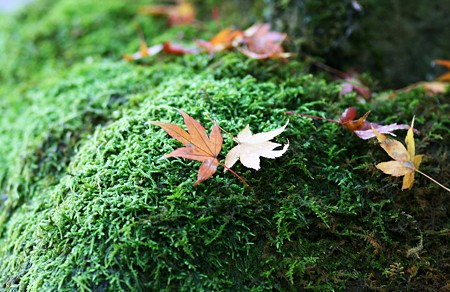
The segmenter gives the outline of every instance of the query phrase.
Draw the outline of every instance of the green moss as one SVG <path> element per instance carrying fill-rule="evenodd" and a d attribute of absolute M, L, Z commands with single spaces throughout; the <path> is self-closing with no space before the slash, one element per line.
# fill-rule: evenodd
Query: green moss
<path fill-rule="evenodd" d="M 166 19 L 137 14 L 138 8 L 144 4 L 148 5 L 149 1 L 140 1 L 126 2 L 118 0 L 112 0 L 97 2 L 84 0 L 80 1 L 72 1 L 60 0 L 54 1 L 40 0 L 32 3 L 20 11 L 13 17 L 6 17 L 0 24 L 9 33 L 4 36 L 0 36 L 0 46 L 3 52 L 0 56 L 0 82 L 18 82 L 25 81 L 33 77 L 43 79 L 50 75 L 59 75 L 60 71 L 77 62 L 86 62 L 96 61 L 106 58 L 118 60 L 125 54 L 137 51 L 139 47 L 138 29 L 142 30 L 144 36 L 149 44 L 159 43 L 170 40 L 180 40 L 180 35 L 190 42 L 194 37 L 203 37 L 204 33 L 198 34 L 197 30 L 188 26 L 168 29 Z"/>
<path fill-rule="evenodd" d="M 352 94 L 339 99 L 339 85 L 306 73 L 304 64 L 254 61 L 234 52 L 212 57 L 206 56 L 164 57 L 145 66 L 110 60 L 97 60 L 72 66 L 68 71 L 43 83 L 38 87 L 0 87 L 3 95 L 12 89 L 12 95 L 0 100 L 2 111 L 0 134 L 0 156 L 0 287 L 6 290 L 214 290 L 296 290 L 303 288 L 329 290 L 357 289 L 439 289 L 446 284 L 448 249 L 448 194 L 424 178 L 417 176 L 413 190 L 401 192 L 401 179 L 382 174 L 373 164 L 390 159 L 375 142 L 362 141 L 336 124 L 285 115 L 286 110 L 337 118 L 346 107 L 357 104 L 359 112 L 372 111 L 370 120 L 382 123 L 398 122 L 407 123 L 416 115 L 416 126 L 421 132 L 416 141 L 417 153 L 426 154 L 421 170 L 449 184 L 448 164 L 450 121 L 447 115 L 449 94 L 429 97 L 419 90 L 400 94 L 394 99 L 384 99 L 382 94 L 369 103 L 359 105 Z M 162 156 L 181 145 L 160 129 L 145 122 L 153 120 L 184 124 L 174 108 L 180 108 L 210 129 L 213 124 L 203 115 L 207 113 L 234 136 L 248 123 L 254 133 L 280 127 L 289 117 L 290 125 L 277 139 L 280 143 L 290 142 L 289 152 L 276 160 L 262 159 L 258 173 L 237 164 L 234 168 L 253 188 L 247 189 L 233 174 L 220 170 L 210 179 L 194 187 L 199 163 L 178 158 L 158 160 Z M 220 159 L 235 145 L 226 135 Z M 408 255 L 408 250 L 421 245 L 420 257 Z"/>

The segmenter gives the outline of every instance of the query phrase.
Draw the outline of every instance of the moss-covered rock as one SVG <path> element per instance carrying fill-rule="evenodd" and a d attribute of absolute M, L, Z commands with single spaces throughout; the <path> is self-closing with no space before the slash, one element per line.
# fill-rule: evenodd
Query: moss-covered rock
<path fill-rule="evenodd" d="M 206 55 L 160 58 L 144 66 L 94 57 L 91 62 L 79 62 L 36 87 L 2 87 L 0 138 L 0 288 L 7 290 L 222 290 L 294 290 L 302 288 L 332 289 L 438 289 L 447 284 L 449 194 L 422 177 L 417 177 L 413 190 L 401 192 L 401 180 L 382 174 L 373 164 L 389 159 L 376 143 L 363 141 L 335 124 L 285 115 L 286 110 L 337 118 L 346 107 L 357 104 L 354 94 L 339 97 L 340 85 L 306 73 L 302 63 L 261 62 L 247 59 L 235 52 L 210 57 Z M 151 119 L 182 125 L 182 118 L 174 108 L 180 108 L 209 128 L 213 124 L 203 115 L 208 112 L 224 129 L 235 135 L 247 124 L 256 132 L 271 130 L 290 120 L 289 127 L 276 140 L 291 143 L 288 152 L 277 160 L 262 159 L 262 169 L 256 172 L 238 164 L 233 168 L 252 186 L 249 190 L 233 175 L 220 169 L 212 178 L 194 187 L 199 162 L 176 159 L 158 159 L 180 145 L 159 128 L 146 123 Z M 425 154 L 422 170 L 448 184 L 449 142 L 448 94 L 430 97 L 418 89 L 387 100 L 382 94 L 370 103 L 356 105 L 361 113 L 372 109 L 371 120 L 384 123 L 396 122 L 409 123 L 414 113 L 420 134 L 416 143 L 418 153 Z M 226 135 L 221 158 L 235 145 Z"/>

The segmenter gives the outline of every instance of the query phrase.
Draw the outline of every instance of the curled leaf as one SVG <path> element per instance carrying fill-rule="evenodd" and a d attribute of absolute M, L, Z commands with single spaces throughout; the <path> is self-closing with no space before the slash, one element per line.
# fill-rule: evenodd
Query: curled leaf
<path fill-rule="evenodd" d="M 273 59 L 281 58 L 283 59 L 288 58 L 293 54 L 289 53 L 285 53 L 283 47 L 282 49 L 281 43 L 286 39 L 287 35 L 283 33 L 270 31 L 270 24 L 266 23 L 258 23 L 245 30 L 243 34 L 243 42 L 242 40 L 244 46 L 240 49 L 242 53 L 251 58 L 256 59 Z"/>
<path fill-rule="evenodd" d="M 339 95 L 343 95 L 352 92 L 356 92 L 358 96 L 363 98 L 367 101 L 369 99 L 371 95 L 371 91 L 367 85 L 362 82 L 360 78 L 360 74 L 356 71 L 354 70 L 350 70 L 346 72 L 344 72 L 338 76 L 336 77 L 341 81 L 342 87 L 342 88 Z"/>

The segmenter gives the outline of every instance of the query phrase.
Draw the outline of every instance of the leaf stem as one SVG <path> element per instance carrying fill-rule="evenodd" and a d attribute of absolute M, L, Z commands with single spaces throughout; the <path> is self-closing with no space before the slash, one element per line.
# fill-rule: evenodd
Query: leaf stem
<path fill-rule="evenodd" d="M 345 79 L 347 74 L 346 73 L 331 67 L 325 64 L 316 61 L 312 64 L 333 74 L 334 74 L 340 78 Z"/>
<path fill-rule="evenodd" d="M 287 112 L 286 113 L 286 114 L 299 116 L 311 118 L 321 120 L 327 121 L 329 122 L 340 123 L 339 121 L 325 118 L 317 116 L 310 115 L 306 114 L 299 114 L 289 111 Z"/>
<path fill-rule="evenodd" d="M 220 130 L 221 130 L 228 135 L 234 140 L 235 139 L 233 135 L 228 132 L 219 125 L 218 124 L 217 122 L 212 119 L 208 113 L 205 113 L 205 114 L 209 120 L 218 126 Z"/>
<path fill-rule="evenodd" d="M 219 164 L 225 168 L 225 169 L 230 171 L 232 173 L 244 183 L 247 187 L 248 188 L 250 188 L 250 186 L 243 178 L 230 168 L 223 163 L 219 161 Z"/>
<path fill-rule="evenodd" d="M 416 171 L 429 179 L 435 183 L 449 192 L 450 192 L 450 189 L 446 187 L 428 175 L 417 169 L 414 170 Z"/>

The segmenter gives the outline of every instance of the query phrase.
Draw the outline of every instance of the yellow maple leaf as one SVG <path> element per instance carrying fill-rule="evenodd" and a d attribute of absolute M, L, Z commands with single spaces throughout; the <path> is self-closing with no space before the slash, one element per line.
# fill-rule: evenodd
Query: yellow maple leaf
<path fill-rule="evenodd" d="M 403 181 L 402 190 L 407 189 L 411 189 L 413 185 L 415 172 L 419 169 L 423 156 L 424 155 L 415 155 L 415 146 L 413 129 L 414 123 L 414 118 L 413 118 L 410 129 L 408 131 L 405 140 L 407 148 L 399 141 L 387 138 L 385 135 L 381 134 L 372 126 L 372 130 L 375 134 L 381 146 L 394 160 L 377 164 L 376 167 L 385 173 L 397 177 L 404 176 Z"/>

